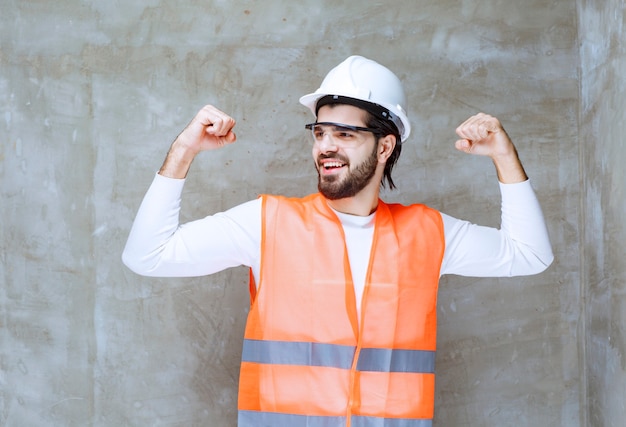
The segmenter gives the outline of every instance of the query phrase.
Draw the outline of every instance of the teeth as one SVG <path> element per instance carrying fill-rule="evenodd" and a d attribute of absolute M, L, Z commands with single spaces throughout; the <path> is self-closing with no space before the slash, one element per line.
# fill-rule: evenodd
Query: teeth
<path fill-rule="evenodd" d="M 324 164 L 324 167 L 328 169 L 329 168 L 333 168 L 337 167 L 338 168 L 343 166 L 343 164 L 339 162 L 328 162 Z"/>

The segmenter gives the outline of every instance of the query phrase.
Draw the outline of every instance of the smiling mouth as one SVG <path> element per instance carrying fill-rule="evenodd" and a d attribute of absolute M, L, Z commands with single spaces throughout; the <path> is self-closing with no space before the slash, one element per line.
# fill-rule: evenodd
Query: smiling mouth
<path fill-rule="evenodd" d="M 345 166 L 345 163 L 337 161 L 327 161 L 322 164 L 322 166 L 325 170 L 330 171 L 330 170 L 339 169 Z"/>

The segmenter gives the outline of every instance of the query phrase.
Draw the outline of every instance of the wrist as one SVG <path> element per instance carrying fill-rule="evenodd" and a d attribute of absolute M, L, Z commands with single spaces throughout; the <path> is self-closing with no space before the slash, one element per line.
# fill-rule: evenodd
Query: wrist
<path fill-rule="evenodd" d="M 167 177 L 181 179 L 185 178 L 194 159 L 197 154 L 197 152 L 191 149 L 183 143 L 182 144 L 177 138 L 172 145 L 160 170 L 159 169 L 159 174 Z"/>
<path fill-rule="evenodd" d="M 510 152 L 492 156 L 492 160 L 496 169 L 499 181 L 505 184 L 519 183 L 527 180 L 528 178 L 522 165 L 514 146 Z"/>

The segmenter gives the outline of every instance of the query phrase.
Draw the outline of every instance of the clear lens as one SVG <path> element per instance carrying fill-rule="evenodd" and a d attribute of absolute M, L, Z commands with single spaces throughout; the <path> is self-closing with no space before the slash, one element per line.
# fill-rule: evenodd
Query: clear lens
<path fill-rule="evenodd" d="M 350 147 L 356 146 L 366 140 L 364 132 L 369 132 L 379 136 L 379 131 L 376 129 L 331 122 L 322 122 L 318 123 L 311 123 L 304 126 L 311 131 L 311 143 L 317 143 L 323 141 L 327 135 L 335 146 Z"/>

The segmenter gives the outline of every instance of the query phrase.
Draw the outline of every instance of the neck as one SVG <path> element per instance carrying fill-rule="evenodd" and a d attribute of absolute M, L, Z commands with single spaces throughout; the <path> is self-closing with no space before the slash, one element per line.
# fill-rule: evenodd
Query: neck
<path fill-rule="evenodd" d="M 327 199 L 328 205 L 335 210 L 342 213 L 360 216 L 367 216 L 373 213 L 377 209 L 379 198 L 379 188 L 375 187 L 374 189 L 366 188 L 353 197 L 334 200 Z"/>

